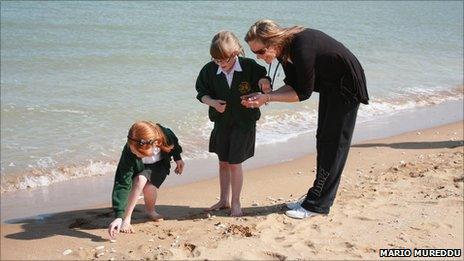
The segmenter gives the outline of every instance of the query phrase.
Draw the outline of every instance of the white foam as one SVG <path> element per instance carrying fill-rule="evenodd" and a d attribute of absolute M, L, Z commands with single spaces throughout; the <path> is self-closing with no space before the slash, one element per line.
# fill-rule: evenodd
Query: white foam
<path fill-rule="evenodd" d="M 106 175 L 110 173 L 114 173 L 116 169 L 116 164 L 107 162 L 97 162 L 89 161 L 87 165 L 55 168 L 51 169 L 34 169 L 31 174 L 27 174 L 16 177 L 12 180 L 8 180 L 8 177 L 2 177 L 2 183 L 1 192 L 14 191 L 12 190 L 34 188 L 44 186 L 48 186 L 51 184 L 59 182 L 78 178 L 96 176 Z"/>

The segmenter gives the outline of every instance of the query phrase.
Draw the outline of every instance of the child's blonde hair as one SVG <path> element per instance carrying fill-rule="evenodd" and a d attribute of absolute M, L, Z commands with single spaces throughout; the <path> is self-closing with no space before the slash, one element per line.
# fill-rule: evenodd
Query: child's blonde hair
<path fill-rule="evenodd" d="M 296 34 L 304 30 L 304 27 L 299 26 L 295 26 L 287 28 L 284 28 L 278 25 L 275 21 L 267 19 L 262 19 L 254 23 L 250 28 L 245 37 L 246 42 L 256 41 L 256 40 L 262 43 L 267 47 L 271 46 L 275 46 L 281 49 L 281 54 L 280 56 L 285 63 L 289 58 L 289 50 L 286 48 Z"/>
<path fill-rule="evenodd" d="M 213 59 L 226 59 L 231 57 L 235 55 L 240 55 L 244 56 L 245 54 L 243 48 L 238 39 L 232 32 L 223 30 L 215 34 L 211 42 L 210 49 L 210 53 Z"/>
<path fill-rule="evenodd" d="M 158 147 L 165 152 L 170 152 L 174 146 L 167 143 L 167 139 L 160 126 L 154 122 L 148 121 L 138 121 L 133 124 L 129 130 L 127 138 L 128 138 L 127 143 L 134 149 L 141 154 L 145 156 L 150 156 L 150 148 L 154 145 Z"/>

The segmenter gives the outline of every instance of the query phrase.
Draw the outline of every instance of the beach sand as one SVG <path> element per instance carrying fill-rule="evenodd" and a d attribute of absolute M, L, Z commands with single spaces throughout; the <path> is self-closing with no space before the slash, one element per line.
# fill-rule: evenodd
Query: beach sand
<path fill-rule="evenodd" d="M 52 214 L 48 216 L 19 220 L 1 225 L 1 260 L 31 259 L 56 260 L 95 259 L 99 260 L 212 259 L 290 260 L 303 259 L 379 259 L 379 250 L 387 248 L 420 248 L 435 249 L 452 248 L 461 250 L 461 261 L 464 241 L 463 210 L 463 121 L 429 129 L 416 131 L 388 138 L 364 142 L 353 145 L 342 178 L 335 203 L 329 215 L 322 215 L 302 220 L 291 219 L 284 215 L 285 203 L 296 199 L 305 193 L 314 180 L 315 154 L 294 160 L 245 172 L 242 203 L 245 216 L 240 218 L 229 217 L 227 209 L 206 214 L 202 210 L 217 201 L 219 187 L 217 178 L 185 185 L 160 190 L 157 210 L 167 218 L 163 221 L 157 222 L 147 221 L 143 212 L 143 199 L 139 203 L 133 217 L 134 234 L 119 234 L 114 242 L 110 242 L 106 228 L 113 218 L 109 204 L 93 208 Z"/>

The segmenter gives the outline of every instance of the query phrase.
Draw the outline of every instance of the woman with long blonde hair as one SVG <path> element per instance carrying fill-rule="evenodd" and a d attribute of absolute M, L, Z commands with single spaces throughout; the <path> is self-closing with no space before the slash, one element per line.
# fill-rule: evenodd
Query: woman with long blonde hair
<path fill-rule="evenodd" d="M 246 35 L 245 40 L 258 59 L 262 59 L 270 65 L 275 58 L 281 63 L 285 74 L 284 85 L 278 89 L 266 94 L 250 95 L 243 97 L 242 104 L 249 108 L 255 108 L 270 102 L 300 102 L 309 98 L 313 91 L 319 92 L 318 125 L 316 134 L 317 142 L 317 169 L 316 178 L 306 195 L 296 202 L 286 205 L 291 209 L 285 213 L 291 217 L 300 219 L 319 214 L 328 214 L 334 201 L 344 166 L 347 158 L 356 120 L 357 112 L 360 103 L 368 104 L 368 96 L 365 77 L 363 69 L 357 58 L 342 44 L 321 31 L 300 26 L 282 27 L 272 20 L 259 20 L 251 26 Z"/>

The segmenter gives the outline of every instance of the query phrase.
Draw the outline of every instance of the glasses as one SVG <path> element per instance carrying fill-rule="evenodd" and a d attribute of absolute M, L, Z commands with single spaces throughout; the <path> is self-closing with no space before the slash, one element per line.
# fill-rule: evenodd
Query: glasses
<path fill-rule="evenodd" d="M 251 51 L 255 54 L 260 55 L 264 55 L 262 54 L 266 53 L 267 49 L 267 47 L 264 47 L 260 49 L 255 51 L 251 49 Z"/>
<path fill-rule="evenodd" d="M 226 59 L 219 59 L 211 58 L 211 60 L 217 64 L 229 63 L 233 57 L 229 57 L 226 61 Z"/>
<path fill-rule="evenodd" d="M 127 137 L 128 139 L 135 142 L 140 146 L 142 147 L 146 145 L 152 145 L 154 142 L 154 140 L 143 140 L 145 139 L 137 140 L 132 138 L 128 136 Z"/>

